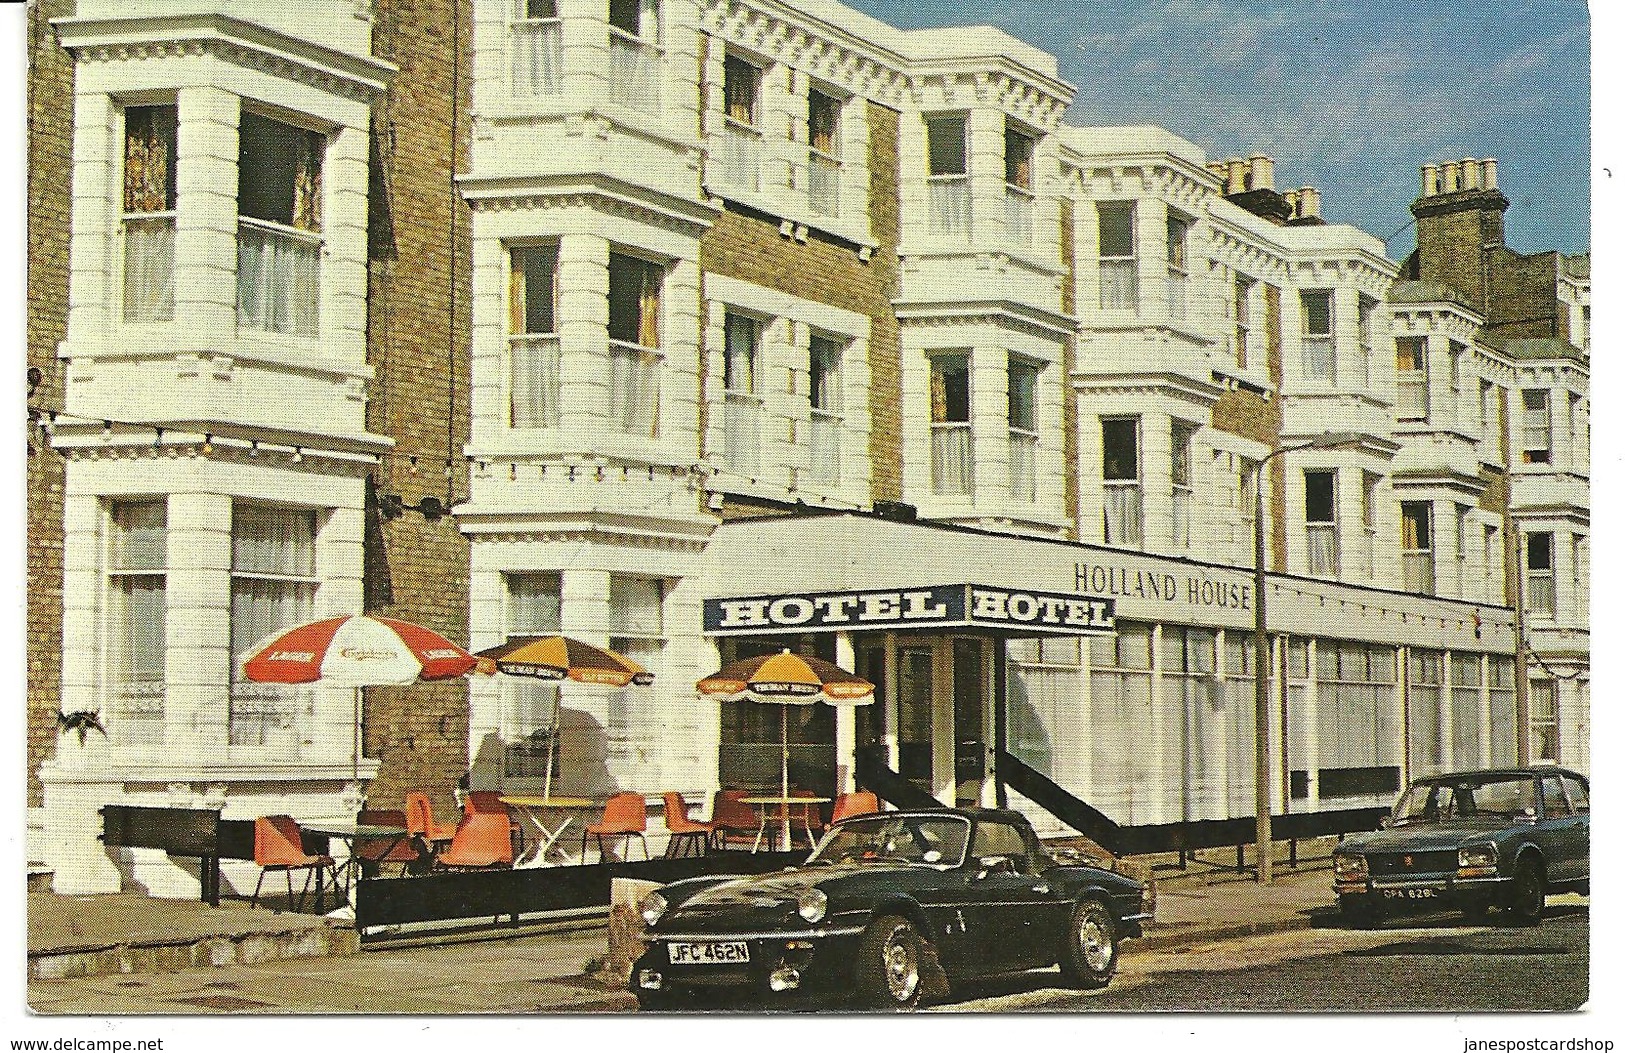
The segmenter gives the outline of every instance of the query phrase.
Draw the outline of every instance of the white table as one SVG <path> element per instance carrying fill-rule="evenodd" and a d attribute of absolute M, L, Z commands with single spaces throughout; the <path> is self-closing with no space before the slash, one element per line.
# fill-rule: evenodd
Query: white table
<path fill-rule="evenodd" d="M 498 799 L 513 811 L 523 826 L 528 828 L 534 837 L 513 864 L 515 869 L 550 866 L 547 856 L 561 836 L 574 820 L 574 816 L 567 814 L 550 827 L 543 817 L 544 813 L 577 811 L 594 808 L 599 803 L 589 798 L 573 797 L 522 795 L 503 795 Z"/>

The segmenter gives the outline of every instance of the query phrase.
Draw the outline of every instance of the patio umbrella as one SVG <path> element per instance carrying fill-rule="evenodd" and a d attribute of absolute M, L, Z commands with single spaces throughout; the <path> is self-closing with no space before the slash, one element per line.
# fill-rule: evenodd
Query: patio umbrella
<path fill-rule="evenodd" d="M 252 649 L 241 667 L 247 679 L 258 682 L 301 684 L 320 681 L 354 689 L 354 724 L 352 748 L 352 776 L 358 779 L 361 717 L 361 689 L 372 686 L 395 686 L 456 678 L 475 666 L 476 658 L 435 631 L 415 624 L 394 619 L 362 614 L 324 619 L 279 632 Z"/>
<path fill-rule="evenodd" d="M 696 686 L 700 695 L 721 700 L 745 699 L 781 705 L 781 797 L 789 798 L 788 761 L 788 706 L 824 703 L 834 705 L 859 705 L 873 702 L 874 684 L 827 661 L 795 654 L 786 649 L 779 653 L 737 660 L 726 665 L 716 673 L 699 681 Z M 789 811 L 781 810 L 784 844 L 789 845 Z"/>
<path fill-rule="evenodd" d="M 646 686 L 655 678 L 639 664 L 614 651 L 565 636 L 564 635 L 513 637 L 503 644 L 477 652 L 476 671 L 487 674 L 501 673 L 558 682 L 566 679 L 583 684 L 615 688 L 631 685 Z M 544 798 L 550 797 L 552 762 L 558 730 L 560 705 L 555 696 L 544 771 Z"/>

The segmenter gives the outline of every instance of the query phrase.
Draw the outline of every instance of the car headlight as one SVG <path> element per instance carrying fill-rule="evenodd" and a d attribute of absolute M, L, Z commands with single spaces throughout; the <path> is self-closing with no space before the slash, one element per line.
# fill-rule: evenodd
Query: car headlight
<path fill-rule="evenodd" d="M 825 917 L 828 904 L 828 897 L 823 891 L 815 887 L 803 891 L 797 899 L 797 912 L 806 921 L 810 923 L 817 923 Z"/>
<path fill-rule="evenodd" d="M 1339 881 L 1365 881 L 1369 874 L 1368 865 L 1364 856 L 1355 854 L 1334 854 L 1333 858 L 1334 872 L 1335 879 Z"/>
<path fill-rule="evenodd" d="M 657 890 L 646 895 L 641 902 L 639 907 L 640 913 L 646 925 L 653 926 L 666 912 L 668 905 L 667 900 Z"/>
<path fill-rule="evenodd" d="M 1458 852 L 1458 866 L 1463 869 L 1468 868 L 1495 867 L 1498 859 L 1498 852 L 1494 843 L 1463 846 Z"/>

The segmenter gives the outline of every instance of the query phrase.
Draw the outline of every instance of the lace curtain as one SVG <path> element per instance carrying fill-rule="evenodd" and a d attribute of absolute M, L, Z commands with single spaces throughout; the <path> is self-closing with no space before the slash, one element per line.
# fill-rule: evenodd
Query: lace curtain
<path fill-rule="evenodd" d="M 1119 484 L 1105 486 L 1105 539 L 1109 544 L 1138 545 L 1142 543 L 1141 493 L 1138 484 Z"/>

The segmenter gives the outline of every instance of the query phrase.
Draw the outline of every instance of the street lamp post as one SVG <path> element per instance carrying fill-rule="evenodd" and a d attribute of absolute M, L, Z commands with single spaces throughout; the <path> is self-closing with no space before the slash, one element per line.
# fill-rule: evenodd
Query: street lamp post
<path fill-rule="evenodd" d="M 1269 461 L 1284 454 L 1312 449 L 1330 450 L 1357 444 L 1361 438 L 1357 434 L 1327 432 L 1301 444 L 1273 449 L 1258 462 L 1254 484 L 1254 580 L 1255 762 L 1255 795 L 1257 879 L 1260 884 L 1272 882 L 1272 816 L 1270 726 L 1270 693 L 1269 674 L 1272 667 L 1268 638 L 1266 595 L 1265 537 L 1262 494 L 1266 467 Z"/>

